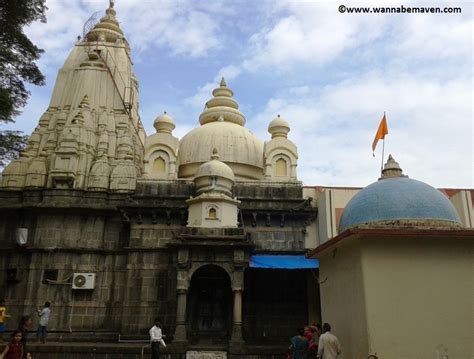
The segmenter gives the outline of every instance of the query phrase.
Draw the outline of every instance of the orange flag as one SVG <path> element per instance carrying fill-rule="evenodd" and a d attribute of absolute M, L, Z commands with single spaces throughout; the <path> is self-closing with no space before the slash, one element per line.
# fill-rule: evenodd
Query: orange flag
<path fill-rule="evenodd" d="M 383 117 L 381 120 L 376 134 L 372 145 L 373 155 L 374 156 L 375 156 L 374 152 L 377 144 L 380 139 L 384 139 L 386 134 L 388 134 L 388 130 L 385 113 L 384 113 Z"/>

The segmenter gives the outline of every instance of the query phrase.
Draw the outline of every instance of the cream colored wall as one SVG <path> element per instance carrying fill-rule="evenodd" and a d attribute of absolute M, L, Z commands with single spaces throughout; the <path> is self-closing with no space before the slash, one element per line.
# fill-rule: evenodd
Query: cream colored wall
<path fill-rule="evenodd" d="M 461 190 L 449 199 L 457 211 L 463 224 L 467 228 L 474 228 L 474 213 L 472 200 L 470 190 Z"/>
<path fill-rule="evenodd" d="M 188 212 L 188 227 L 203 227 L 207 228 L 226 227 L 237 227 L 238 223 L 237 219 L 238 209 L 237 205 L 240 203 L 229 198 L 229 201 L 221 201 L 217 200 L 213 201 L 197 201 L 193 203 L 191 199 Z M 211 207 L 217 209 L 217 218 L 213 219 L 208 217 L 208 212 Z"/>
<path fill-rule="evenodd" d="M 317 193 L 318 213 L 318 236 L 317 240 L 319 244 L 321 244 L 334 237 L 338 234 L 337 225 L 336 209 L 340 209 L 345 208 L 346 205 L 359 190 L 360 189 L 330 188 L 322 188 L 322 191 Z"/>
<path fill-rule="evenodd" d="M 321 307 L 319 290 L 318 285 L 318 276 L 317 278 L 318 271 L 310 269 L 306 273 L 307 288 L 308 310 L 308 316 L 307 323 L 321 323 Z"/>
<path fill-rule="evenodd" d="M 322 322 L 329 322 L 332 327 L 332 333 L 339 338 L 342 348 L 342 352 L 339 359 L 367 359 L 367 336 L 364 293 L 362 289 L 363 278 L 358 243 L 354 241 L 345 244 L 336 250 L 329 253 L 320 259 L 320 268 L 319 275 L 321 299 Z"/>
<path fill-rule="evenodd" d="M 472 241 L 445 238 L 440 240 L 416 238 L 363 240 L 362 266 L 367 315 L 369 346 L 370 353 L 376 353 L 380 359 L 423 359 L 444 358 L 469 359 L 474 358 L 474 246 Z M 352 291 L 346 287 L 340 296 L 348 298 Z M 351 264 L 346 259 L 346 267 Z M 442 356 L 445 350 L 448 356 Z"/>

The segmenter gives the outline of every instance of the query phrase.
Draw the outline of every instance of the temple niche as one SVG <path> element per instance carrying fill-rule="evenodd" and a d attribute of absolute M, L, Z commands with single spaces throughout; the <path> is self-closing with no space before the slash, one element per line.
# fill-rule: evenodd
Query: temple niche
<path fill-rule="evenodd" d="M 171 134 L 175 127 L 175 120 L 165 112 L 155 119 L 154 126 L 157 132 L 154 134 L 146 138 L 144 162 L 144 172 L 143 177 L 149 179 L 165 179 L 172 180 L 177 178 L 177 161 L 179 142 L 178 138 L 175 137 Z"/>
<path fill-rule="evenodd" d="M 286 121 L 278 115 L 275 119 L 271 121 L 268 127 L 268 132 L 272 135 L 271 140 L 265 143 L 264 153 L 265 163 L 265 179 L 272 181 L 285 182 L 297 182 L 297 175 L 296 171 L 298 155 L 296 145 L 286 137 L 290 131 L 290 127 L 287 121 Z"/>
<path fill-rule="evenodd" d="M 298 151 L 290 132 L 291 119 L 278 115 L 267 124 L 270 137 L 263 141 L 246 127 L 247 119 L 239 105 L 237 96 L 223 77 L 215 87 L 196 121 L 196 127 L 178 139 L 172 132 L 185 121 L 164 111 L 152 122 L 156 132 L 146 136 L 138 110 L 138 83 L 131 61 L 132 54 L 111 2 L 103 17 L 74 46 L 59 72 L 49 105 L 31 135 L 24 151 L 3 170 L 0 185 L 0 279 L 0 294 L 13 318 L 36 311 L 36 305 L 53 300 L 53 313 L 48 326 L 51 342 L 46 346 L 28 344 L 35 359 L 62 359 L 67 350 L 68 358 L 109 357 L 139 358 L 148 353 L 149 330 L 155 317 L 160 317 L 168 346 L 167 359 L 197 358 L 270 359 L 286 355 L 288 338 L 296 334 L 295 329 L 314 322 L 334 321 L 338 331 L 348 320 L 358 325 L 340 331 L 347 345 L 359 345 L 359 335 L 373 323 L 348 311 L 348 307 L 361 314 L 365 309 L 362 277 L 354 266 L 368 259 L 355 256 L 367 249 L 357 236 L 349 245 L 361 246 L 355 253 L 333 241 L 343 231 L 366 231 L 365 224 L 356 221 L 362 214 L 372 218 L 377 202 L 351 210 L 350 199 L 370 189 L 305 186 L 297 179 Z M 472 238 L 472 234 L 456 232 L 473 226 L 472 190 L 446 190 L 443 195 L 431 187 L 425 197 L 410 180 L 409 205 L 403 212 L 416 211 L 424 202 L 434 215 L 444 208 L 453 216 L 446 221 L 424 217 L 417 221 L 402 222 L 404 217 L 388 218 L 386 225 L 404 223 L 438 240 Z M 407 181 L 392 157 L 385 168 L 382 186 L 393 183 L 387 214 L 399 209 L 393 206 Z M 467 261 L 464 257 L 462 271 L 435 284 L 464 282 L 458 306 L 465 309 L 469 283 L 466 279 Z M 375 256 L 370 263 L 373 277 L 381 267 L 391 276 L 390 267 L 383 267 Z M 363 352 L 347 348 L 352 358 L 367 357 L 370 348 L 363 342 Z M 384 278 L 371 278 L 370 299 L 375 298 L 373 289 L 386 284 Z M 373 343 L 384 343 L 385 328 L 374 330 Z M 429 264 L 434 271 L 443 258 L 437 254 Z M 309 251 L 325 265 L 321 275 L 318 260 L 305 257 Z M 453 264 L 461 257 L 446 246 Z M 468 333 L 468 320 L 459 320 L 459 327 Z M 398 317 L 387 315 L 384 325 L 395 322 Z M 450 313 L 444 318 L 463 318 L 462 313 Z M 434 235 L 425 225 L 439 224 Z M 440 344 L 448 324 L 429 326 L 443 329 Z M 398 330 L 405 334 L 407 319 Z M 379 191 L 374 198 L 382 198 L 386 193 Z M 408 251 L 400 251 L 405 258 L 411 258 Z M 386 308 L 391 307 L 390 298 L 385 298 Z M 359 301 L 348 300 L 354 293 Z M 463 253 L 471 253 L 466 245 Z"/>

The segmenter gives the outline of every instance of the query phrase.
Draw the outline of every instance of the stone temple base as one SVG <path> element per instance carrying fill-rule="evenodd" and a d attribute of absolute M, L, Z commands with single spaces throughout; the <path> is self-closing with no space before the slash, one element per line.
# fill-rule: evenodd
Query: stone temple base
<path fill-rule="evenodd" d="M 227 359 L 227 353 L 223 351 L 187 351 L 186 354 L 186 359 Z"/>

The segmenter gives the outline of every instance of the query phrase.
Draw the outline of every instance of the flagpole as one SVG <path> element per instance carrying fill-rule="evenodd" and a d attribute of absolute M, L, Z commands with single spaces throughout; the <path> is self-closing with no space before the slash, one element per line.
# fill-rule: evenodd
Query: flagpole
<path fill-rule="evenodd" d="M 383 170 L 384 158 L 384 151 L 385 139 L 383 139 L 382 155 L 381 164 L 381 177 L 382 175 Z"/>
<path fill-rule="evenodd" d="M 383 140 L 382 154 L 381 163 L 381 176 L 382 176 L 384 160 L 384 151 L 385 141 L 385 137 L 384 135 Z M 382 118 L 386 118 L 386 114 L 384 110 L 384 117 Z"/>

